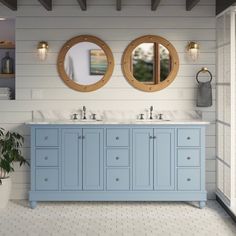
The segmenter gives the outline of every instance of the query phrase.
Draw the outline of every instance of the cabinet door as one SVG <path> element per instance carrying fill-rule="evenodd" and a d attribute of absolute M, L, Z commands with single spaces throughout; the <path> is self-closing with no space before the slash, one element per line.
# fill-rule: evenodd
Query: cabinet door
<path fill-rule="evenodd" d="M 153 138 L 152 140 L 153 133 L 153 129 L 145 129 L 139 128 L 137 129 L 133 129 L 133 134 L 132 132 L 133 138 L 133 172 L 133 189 L 136 190 L 152 190 L 153 188 Z"/>
<path fill-rule="evenodd" d="M 174 130 L 170 129 L 154 129 L 154 189 L 157 190 L 173 190 L 174 188 Z"/>
<path fill-rule="evenodd" d="M 87 128 L 89 129 L 83 129 L 83 189 L 86 190 L 102 190 L 103 188 L 103 129 L 91 129 Z"/>
<path fill-rule="evenodd" d="M 82 189 L 82 129 L 62 129 L 62 190 L 78 190 Z"/>

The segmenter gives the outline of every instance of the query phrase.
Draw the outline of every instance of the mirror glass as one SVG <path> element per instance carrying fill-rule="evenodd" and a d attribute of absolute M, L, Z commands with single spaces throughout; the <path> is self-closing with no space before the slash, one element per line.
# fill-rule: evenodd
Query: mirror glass
<path fill-rule="evenodd" d="M 112 53 L 110 49 L 106 43 L 100 39 L 94 36 L 88 35 L 80 35 L 82 36 L 77 36 L 69 40 L 64 44 L 59 53 L 57 61 L 57 66 L 59 74 L 62 80 L 70 87 L 78 91 L 87 92 L 93 91 L 98 89 L 105 85 L 111 77 L 114 67 L 114 61 Z"/>
<path fill-rule="evenodd" d="M 170 85 L 176 77 L 179 67 L 179 60 L 177 52 L 173 45 L 169 41 L 162 37 L 154 35 L 146 35 L 138 38 L 134 40 L 128 45 L 123 54 L 122 59 L 122 67 L 123 73 L 128 82 L 134 87 L 140 90 L 148 92 L 158 91 L 163 89 Z"/>
<path fill-rule="evenodd" d="M 131 70 L 135 79 L 140 82 L 147 84 L 157 84 L 165 80 L 168 76 L 171 70 L 171 63 L 170 54 L 167 48 L 162 45 L 163 44 L 149 43 L 141 43 L 133 50 L 132 55 L 132 59 Z"/>
<path fill-rule="evenodd" d="M 88 85 L 93 84 L 97 82 L 102 79 L 105 74 L 107 70 L 108 65 L 108 61 L 105 52 L 97 44 L 88 42 L 82 42 L 75 45 L 69 49 L 65 56 L 64 68 L 68 77 L 75 82 L 82 85 Z"/>

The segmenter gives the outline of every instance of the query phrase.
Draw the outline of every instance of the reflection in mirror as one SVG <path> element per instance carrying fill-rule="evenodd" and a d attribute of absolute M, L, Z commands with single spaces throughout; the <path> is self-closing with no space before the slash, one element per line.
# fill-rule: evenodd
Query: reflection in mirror
<path fill-rule="evenodd" d="M 153 71 L 154 65 L 154 44 L 152 43 L 142 43 L 135 48 L 132 53 L 132 67 L 133 75 L 135 78 L 137 80 L 141 82 L 150 83 L 154 83 L 154 69 Z"/>
<path fill-rule="evenodd" d="M 77 44 L 70 48 L 66 54 L 64 64 L 65 70 L 68 77 L 75 82 L 82 85 L 88 85 L 93 84 L 99 81 L 103 77 L 107 70 L 108 64 L 107 58 L 104 51 L 96 44 L 88 42 L 82 42 Z"/>
<path fill-rule="evenodd" d="M 157 84 L 165 80 L 168 76 L 171 70 L 171 62 L 169 53 L 168 49 L 161 44 L 153 43 L 142 43 L 139 45 L 133 50 L 132 55 L 132 66 L 131 70 L 135 79 L 146 84 Z"/>
<path fill-rule="evenodd" d="M 173 45 L 167 40 L 159 36 L 153 35 L 146 35 L 138 38 L 134 40 L 128 45 L 123 54 L 122 61 L 122 69 L 125 77 L 130 84 L 136 88 L 146 92 L 158 91 L 165 88 L 171 84 L 175 78 L 177 74 L 179 67 L 179 60 L 177 52 Z"/>
<path fill-rule="evenodd" d="M 58 72 L 62 80 L 71 88 L 78 91 L 87 92 L 93 91 L 98 89 L 105 85 L 111 77 L 114 67 L 114 59 L 111 50 L 105 42 L 98 38 L 94 36 L 88 35 L 81 35 L 70 39 L 63 45 L 60 51 L 58 56 L 57 63 Z"/>

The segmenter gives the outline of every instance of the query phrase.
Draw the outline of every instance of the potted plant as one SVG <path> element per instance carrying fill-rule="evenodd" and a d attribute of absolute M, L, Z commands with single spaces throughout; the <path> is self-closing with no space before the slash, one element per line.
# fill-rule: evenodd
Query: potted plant
<path fill-rule="evenodd" d="M 24 164 L 29 164 L 26 159 L 22 156 L 21 152 L 21 148 L 23 144 L 24 140 L 24 138 L 19 134 L 15 132 L 6 131 L 2 128 L 0 128 L 0 208 L 4 208 L 7 204 L 10 197 L 11 187 L 11 182 L 10 175 L 9 177 L 10 172 L 14 172 L 14 162 L 19 162 L 20 166 Z"/>

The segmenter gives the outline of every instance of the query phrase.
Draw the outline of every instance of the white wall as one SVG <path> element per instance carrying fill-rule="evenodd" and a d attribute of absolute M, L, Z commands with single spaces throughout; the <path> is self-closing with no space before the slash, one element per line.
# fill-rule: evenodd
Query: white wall
<path fill-rule="evenodd" d="M 68 109 L 80 108 L 83 104 L 92 109 L 114 109 L 118 107 L 125 110 L 134 109 L 139 111 L 153 105 L 156 110 L 195 110 L 196 85 L 195 74 L 203 66 L 207 66 L 214 76 L 213 82 L 215 85 L 215 11 L 214 0 L 201 1 L 191 12 L 185 12 L 185 0 L 162 0 L 156 12 L 150 10 L 150 0 L 124 0 L 123 10 L 119 12 L 115 10 L 115 1 L 105 0 L 88 0 L 88 10 L 84 12 L 80 10 L 76 0 L 53 0 L 54 7 L 52 12 L 48 12 L 35 0 L 19 0 L 19 8 L 16 14 L 0 4 L 0 16 L 17 14 L 16 21 L 16 71 L 17 75 L 16 84 L 16 101 L 0 101 L 0 125 L 6 128 L 15 129 L 23 133 L 25 137 L 25 146 L 23 150 L 26 157 L 30 158 L 29 128 L 22 123 L 32 120 L 32 111 L 40 109 L 59 109 L 64 106 Z M 130 41 L 145 34 L 155 34 L 167 38 L 177 49 L 180 59 L 180 69 L 176 80 L 167 88 L 159 92 L 147 93 L 136 90 L 127 83 L 122 74 L 121 67 L 121 59 L 122 53 Z M 112 78 L 104 87 L 97 91 L 88 93 L 81 93 L 69 89 L 58 76 L 56 65 L 57 55 L 64 42 L 70 38 L 82 34 L 90 34 L 101 38 L 111 47 L 115 58 L 115 68 Z M 215 102 L 211 108 L 202 108 L 204 119 L 214 122 L 207 130 L 206 148 L 206 185 L 211 197 L 214 197 L 215 180 Z M 30 183 L 28 166 L 16 170 L 13 176 L 13 187 L 12 198 L 26 198 Z M 185 46 L 189 40 L 197 40 L 201 46 L 201 52 L 198 62 L 193 62 L 186 59 Z M 41 63 L 36 56 L 36 47 L 39 40 L 45 40 L 49 42 L 49 55 L 47 61 Z"/>

